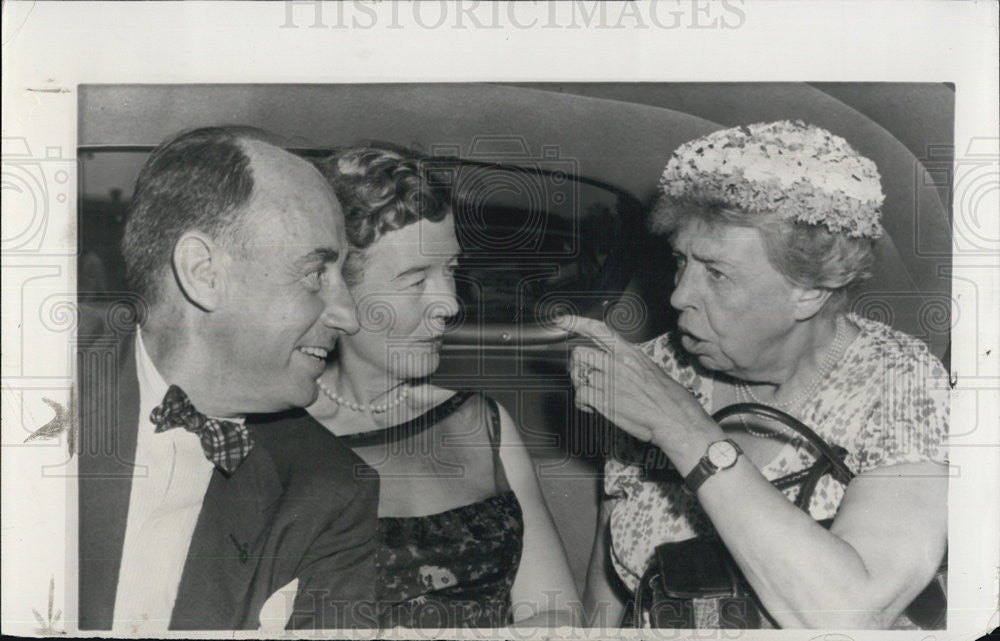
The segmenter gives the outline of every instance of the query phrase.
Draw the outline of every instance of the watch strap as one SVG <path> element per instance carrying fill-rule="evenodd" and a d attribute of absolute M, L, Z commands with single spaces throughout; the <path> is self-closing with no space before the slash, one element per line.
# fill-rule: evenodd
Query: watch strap
<path fill-rule="evenodd" d="M 684 479 L 684 483 L 692 494 L 695 494 L 704 482 L 718 471 L 714 464 L 711 463 L 705 455 L 692 470 L 688 474 Z"/>
<path fill-rule="evenodd" d="M 690 492 L 694 494 L 706 480 L 717 473 L 721 469 L 728 469 L 734 465 L 742 454 L 741 448 L 731 439 L 726 438 L 709 444 L 705 454 L 699 461 L 697 465 L 685 476 L 684 482 Z M 709 457 L 708 451 L 714 444 L 724 442 L 730 445 L 734 450 L 736 455 L 731 464 L 721 468 L 712 463 Z"/>

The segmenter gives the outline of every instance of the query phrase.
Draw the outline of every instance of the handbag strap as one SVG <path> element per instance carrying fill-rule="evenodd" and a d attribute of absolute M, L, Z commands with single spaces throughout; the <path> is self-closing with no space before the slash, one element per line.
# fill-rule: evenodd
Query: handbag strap
<path fill-rule="evenodd" d="M 855 475 L 827 442 L 810 428 L 794 417 L 778 409 L 758 403 L 737 403 L 720 409 L 712 415 L 713 420 L 719 422 L 727 418 L 741 414 L 751 414 L 774 420 L 781 423 L 801 436 L 815 448 L 821 458 L 829 462 L 831 472 L 838 480 L 846 485 Z"/>
<path fill-rule="evenodd" d="M 739 403 L 722 408 L 713 414 L 712 418 L 717 422 L 741 414 L 751 414 L 777 421 L 795 432 L 812 445 L 819 454 L 813 465 L 806 469 L 783 476 L 770 482 L 779 490 L 797 485 L 801 486 L 795 505 L 804 511 L 808 511 L 808 503 L 820 479 L 828 473 L 846 486 L 856 474 L 843 462 L 847 452 L 843 447 L 830 445 L 821 437 L 799 420 L 778 409 L 758 403 Z M 947 610 L 947 598 L 940 582 L 935 577 L 904 611 L 911 621 L 925 629 L 943 629 Z M 631 602 L 625 609 L 622 623 L 639 628 L 643 627 L 643 609 L 652 606 L 653 594 L 651 584 L 662 579 L 658 555 L 662 547 L 676 544 L 668 543 L 658 547 L 654 555 L 655 562 L 641 579 Z M 828 529 L 832 525 L 833 519 L 817 521 L 822 526 Z M 939 570 L 939 575 L 947 570 L 947 552 Z M 767 616 L 759 602 L 757 606 Z"/>

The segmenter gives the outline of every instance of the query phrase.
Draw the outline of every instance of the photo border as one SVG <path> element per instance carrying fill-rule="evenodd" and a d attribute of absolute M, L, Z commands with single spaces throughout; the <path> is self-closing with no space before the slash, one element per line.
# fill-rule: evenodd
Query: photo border
<path fill-rule="evenodd" d="M 77 85 L 91 83 L 493 81 L 878 81 L 955 82 L 956 89 L 955 148 L 969 163 L 956 162 L 955 186 L 966 185 L 954 203 L 953 297 L 976 300 L 974 312 L 958 311 L 952 360 L 952 481 L 949 490 L 949 629 L 941 632 L 839 631 L 825 639 L 968 639 L 996 625 L 996 568 L 1000 563 L 1000 498 L 997 323 L 994 312 L 999 307 L 996 239 L 988 235 L 1000 209 L 990 169 L 979 179 L 974 172 L 997 165 L 997 83 L 995 3 L 814 2 L 706 3 L 661 2 L 658 8 L 680 11 L 675 24 L 661 17 L 657 26 L 641 3 L 482 3 L 465 17 L 446 3 L 429 3 L 416 14 L 411 3 L 348 3 L 357 23 L 289 26 L 286 11 L 314 10 L 315 3 L 64 3 L 9 1 L 4 4 L 4 127 L 5 205 L 9 203 L 6 168 L 25 160 L 40 161 L 48 178 L 30 216 L 5 209 L 2 274 L 4 282 L 3 381 L 3 631 L 33 636 L 48 614 L 49 632 L 60 632 L 52 607 L 70 622 L 76 597 L 68 569 L 76 562 L 65 519 L 74 522 L 73 463 L 66 464 L 64 439 L 21 448 L 25 429 L 40 427 L 48 418 L 43 396 L 69 406 L 73 362 L 69 331 L 75 321 L 73 309 L 57 303 L 75 290 L 76 172 L 59 173 L 75 154 Z M 802 638 L 802 631 L 751 632 L 753 638 Z M 574 635 L 600 639 L 606 635 L 584 630 Z M 429 17 L 434 5 L 447 19 Z M 466 638 L 491 638 L 466 630 Z M 721 630 L 716 638 L 740 638 Z M 524 630 L 504 636 L 529 638 Z M 352 636 L 375 638 L 361 630 Z"/>

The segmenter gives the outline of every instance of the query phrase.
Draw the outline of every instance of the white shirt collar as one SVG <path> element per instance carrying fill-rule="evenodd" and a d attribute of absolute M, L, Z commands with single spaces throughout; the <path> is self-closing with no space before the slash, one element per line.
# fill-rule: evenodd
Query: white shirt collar
<path fill-rule="evenodd" d="M 148 420 L 149 415 L 163 400 L 168 390 L 168 385 L 153 363 L 144 345 L 141 328 L 137 328 L 136 335 L 136 362 L 140 396 L 140 415 L 143 419 Z"/>

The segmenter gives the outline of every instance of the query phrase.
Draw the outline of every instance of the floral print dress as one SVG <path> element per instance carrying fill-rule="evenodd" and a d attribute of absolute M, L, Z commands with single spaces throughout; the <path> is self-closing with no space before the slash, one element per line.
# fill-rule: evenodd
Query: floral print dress
<path fill-rule="evenodd" d="M 847 450 L 846 465 L 857 474 L 887 465 L 931 460 L 946 463 L 947 457 L 943 444 L 948 432 L 948 374 L 923 342 L 875 321 L 850 314 L 847 318 L 861 331 L 798 417 L 827 441 Z M 695 498 L 683 490 L 680 483 L 646 480 L 643 461 L 650 458 L 649 447 L 616 430 L 615 454 L 605 462 L 604 492 L 611 503 L 610 527 L 612 564 L 626 586 L 633 591 L 652 560 L 654 548 L 663 543 L 684 540 L 712 532 L 710 522 Z M 699 400 L 706 411 L 712 413 L 714 377 L 676 347 L 669 333 L 642 344 L 644 352 Z M 816 460 L 809 444 L 789 439 L 778 455 L 760 470 L 770 480 L 809 467 Z M 822 478 L 810 502 L 809 513 L 817 520 L 835 517 L 845 488 L 829 475 Z M 794 500 L 798 487 L 784 491 L 790 500 Z"/>
<path fill-rule="evenodd" d="M 473 468 L 469 461 L 455 462 L 454 455 L 483 459 L 496 474 L 498 493 L 481 500 L 430 515 L 379 517 L 376 553 L 378 618 L 379 627 L 439 628 L 502 627 L 510 622 L 511 590 L 521 556 L 524 529 L 521 509 L 514 492 L 507 487 L 499 457 L 500 436 L 499 415 L 494 400 L 464 390 L 420 417 L 385 430 L 342 437 L 350 447 L 385 447 L 386 456 L 426 455 L 443 462 L 439 474 L 462 473 Z M 489 441 L 484 448 L 448 446 L 447 434 L 473 433 L 480 416 L 486 424 Z M 434 480 L 415 476 L 409 482 L 420 483 Z"/>

